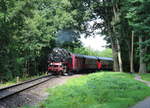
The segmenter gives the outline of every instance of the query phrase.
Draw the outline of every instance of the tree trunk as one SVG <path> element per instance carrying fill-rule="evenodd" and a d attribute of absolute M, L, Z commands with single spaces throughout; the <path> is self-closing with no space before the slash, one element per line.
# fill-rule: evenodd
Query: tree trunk
<path fill-rule="evenodd" d="M 144 59 L 145 49 L 141 43 L 143 42 L 142 38 L 143 37 L 139 36 L 139 43 L 140 57 L 140 64 L 139 73 L 146 73 L 146 62 L 145 64 Z"/>
<path fill-rule="evenodd" d="M 123 72 L 122 61 L 121 54 L 121 50 L 119 41 L 117 37 L 116 36 L 117 33 L 116 32 L 114 25 L 113 26 L 113 35 L 114 33 L 113 38 L 114 38 L 113 41 L 115 44 L 115 49 L 116 53 L 115 51 L 116 54 L 115 55 L 117 56 L 118 64 L 118 71 Z M 113 53 L 114 53 L 114 52 L 113 51 Z"/>
<path fill-rule="evenodd" d="M 113 70 L 116 72 L 120 71 L 119 70 L 118 58 L 117 51 L 116 37 L 115 33 L 113 29 L 113 25 L 111 24 L 112 18 L 110 18 L 109 13 L 109 9 L 107 8 L 105 8 L 105 11 L 106 15 L 105 18 L 106 22 L 105 20 L 106 24 L 105 22 L 107 29 L 108 27 L 108 34 L 111 40 L 111 44 L 113 57 Z M 103 3 L 104 7 L 106 7 L 106 2 L 108 1 L 103 0 Z M 115 12 L 116 12 L 114 9 L 115 13 L 114 11 L 115 16 L 117 16 Z"/>
<path fill-rule="evenodd" d="M 123 72 L 122 61 L 121 55 L 121 51 L 120 44 L 118 39 L 116 39 L 117 43 L 118 55 L 119 68 L 119 71 L 122 72 Z"/>
<path fill-rule="evenodd" d="M 133 61 L 134 49 L 134 43 L 133 45 L 134 41 L 134 31 L 132 31 L 132 36 L 131 45 L 131 49 L 130 62 L 130 72 L 133 73 L 134 71 Z"/>
<path fill-rule="evenodd" d="M 25 68 L 24 66 L 25 69 L 23 73 L 23 77 L 26 77 L 28 72 L 28 60 L 26 60 L 25 63 Z"/>
<path fill-rule="evenodd" d="M 113 55 L 113 68 L 115 72 L 118 72 L 119 71 L 119 67 L 117 54 L 116 45 L 114 41 L 113 42 L 113 38 L 110 34 L 111 38 L 111 43 Z"/>
<path fill-rule="evenodd" d="M 119 20 L 118 15 L 117 17 L 117 13 L 119 9 L 118 10 L 118 6 L 116 3 L 113 7 L 114 21 L 111 21 L 115 23 L 113 25 L 112 23 L 113 31 L 114 35 L 113 35 L 115 40 L 114 40 L 117 46 L 116 47 L 117 49 L 117 53 L 119 65 L 119 71 L 122 72 L 123 72 L 122 62 L 121 53 L 121 49 L 119 41 L 117 36 L 118 36 L 115 26 L 115 25 Z"/>

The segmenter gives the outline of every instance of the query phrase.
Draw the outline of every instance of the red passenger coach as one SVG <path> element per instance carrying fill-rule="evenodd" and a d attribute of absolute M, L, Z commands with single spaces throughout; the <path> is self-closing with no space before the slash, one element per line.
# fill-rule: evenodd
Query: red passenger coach
<path fill-rule="evenodd" d="M 79 71 L 84 69 L 84 57 L 82 55 L 72 54 L 72 71 Z"/>
<path fill-rule="evenodd" d="M 101 63 L 101 69 L 104 70 L 113 70 L 113 59 L 109 57 L 97 57 L 98 59 Z"/>
<path fill-rule="evenodd" d="M 102 63 L 101 62 L 97 57 L 93 56 L 82 55 L 76 54 L 72 54 L 72 58 L 73 62 L 72 63 L 73 67 L 73 71 L 89 70 L 101 70 L 102 68 Z"/>

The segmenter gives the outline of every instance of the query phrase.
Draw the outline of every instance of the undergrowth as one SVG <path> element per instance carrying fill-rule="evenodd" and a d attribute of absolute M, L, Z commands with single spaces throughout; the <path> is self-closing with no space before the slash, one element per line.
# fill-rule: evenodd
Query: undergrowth
<path fill-rule="evenodd" d="M 150 73 L 146 73 L 144 74 L 140 74 L 140 76 L 141 76 L 143 80 L 150 81 Z"/>
<path fill-rule="evenodd" d="M 49 89 L 50 96 L 43 103 L 38 106 L 38 108 L 128 108 L 128 107 L 133 105 L 137 102 L 145 98 L 145 97 L 150 95 L 150 88 L 145 85 L 145 84 L 140 82 L 133 79 L 133 76 L 125 73 L 115 72 L 103 72 L 101 73 L 96 73 L 84 76 L 82 76 L 79 78 L 75 78 L 70 80 L 65 84 L 61 86 L 59 86 L 55 88 Z"/>

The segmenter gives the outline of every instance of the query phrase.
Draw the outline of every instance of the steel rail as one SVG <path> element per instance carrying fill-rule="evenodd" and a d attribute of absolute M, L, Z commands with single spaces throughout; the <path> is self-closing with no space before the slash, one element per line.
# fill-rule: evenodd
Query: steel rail
<path fill-rule="evenodd" d="M 31 80 L 16 84 L 11 86 L 5 87 L 0 89 L 0 100 L 6 98 L 10 96 L 18 93 L 33 87 L 45 82 L 51 79 L 56 78 L 56 76 L 49 75 L 45 75 L 47 76 L 44 76 L 37 78 Z"/>

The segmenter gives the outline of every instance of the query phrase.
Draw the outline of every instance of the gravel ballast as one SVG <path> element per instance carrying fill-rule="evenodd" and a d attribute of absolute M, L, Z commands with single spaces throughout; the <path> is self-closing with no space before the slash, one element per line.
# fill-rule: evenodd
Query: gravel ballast
<path fill-rule="evenodd" d="M 65 83 L 68 79 L 81 76 L 82 75 L 74 75 L 72 76 L 62 76 L 55 78 L 52 79 L 46 82 L 34 87 L 29 89 L 17 94 L 7 98 L 0 101 L 0 108 L 15 108 L 27 105 L 32 106 L 36 105 L 47 98 L 49 94 L 48 95 L 47 88 L 52 88 L 58 85 L 61 85 Z"/>

